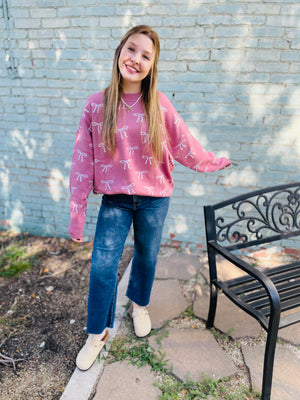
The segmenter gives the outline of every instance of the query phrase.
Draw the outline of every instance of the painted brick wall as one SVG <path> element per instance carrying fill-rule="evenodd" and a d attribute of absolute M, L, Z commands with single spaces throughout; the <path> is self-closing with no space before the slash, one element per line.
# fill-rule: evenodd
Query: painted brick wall
<path fill-rule="evenodd" d="M 193 133 L 208 151 L 227 156 L 239 165 L 212 175 L 197 174 L 177 164 L 174 176 L 176 184 L 164 233 L 164 242 L 178 241 L 193 246 L 204 243 L 202 206 L 256 188 L 284 182 L 299 180 L 300 136 L 298 130 L 300 121 L 300 7 L 298 0 L 243 1 L 183 0 L 88 0 L 84 2 L 77 0 L 7 0 L 8 16 L 7 26 L 3 4 L 0 10 L 0 96 L 0 154 L 0 215 L 1 225 L 34 233 L 67 236 L 69 219 L 69 195 L 68 182 L 71 157 L 77 126 L 86 97 L 109 84 L 113 53 L 121 37 L 131 26 L 142 23 L 150 24 L 159 33 L 162 49 L 159 67 L 159 87 L 171 100 Z M 100 196 L 90 195 L 85 234 L 89 239 L 93 236 Z"/>

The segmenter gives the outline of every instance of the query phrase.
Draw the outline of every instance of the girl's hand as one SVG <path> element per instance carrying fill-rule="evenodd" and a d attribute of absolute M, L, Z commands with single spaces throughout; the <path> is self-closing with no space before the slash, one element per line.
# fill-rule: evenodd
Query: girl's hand
<path fill-rule="evenodd" d="M 76 233 L 76 228 L 75 230 L 73 224 L 70 224 L 69 229 L 69 233 L 71 237 L 72 240 L 76 242 L 83 242 L 84 238 L 82 234 L 78 232 L 78 229 Z"/>
<path fill-rule="evenodd" d="M 72 240 L 76 242 L 83 242 L 84 239 L 82 235 L 81 238 L 76 238 L 72 237 Z"/>

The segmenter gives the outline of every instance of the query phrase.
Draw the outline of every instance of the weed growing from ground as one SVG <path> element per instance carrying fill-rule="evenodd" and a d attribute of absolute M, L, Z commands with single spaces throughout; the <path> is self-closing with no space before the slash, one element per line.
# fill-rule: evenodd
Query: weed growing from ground
<path fill-rule="evenodd" d="M 19 246 L 15 244 L 12 244 L 4 248 L 1 248 L 0 255 L 0 276 L 4 278 L 10 278 L 15 277 L 22 272 L 29 269 L 35 260 L 35 256 L 28 257 L 26 253 L 26 246 Z"/>
<path fill-rule="evenodd" d="M 201 379 L 198 383 L 191 379 L 184 382 L 179 382 L 173 377 L 169 376 L 165 376 L 162 383 L 155 385 L 160 389 L 162 393 L 159 397 L 159 400 L 203 400 L 208 398 L 218 400 L 222 399 L 225 400 L 249 400 L 260 399 L 260 393 L 251 393 L 247 387 L 238 388 L 234 393 L 228 393 L 228 389 L 226 386 L 226 378 L 219 381 L 203 374 Z"/>
<path fill-rule="evenodd" d="M 167 360 L 165 360 L 165 354 L 160 353 L 159 351 L 157 355 L 147 341 L 139 340 L 134 340 L 136 339 L 126 337 L 126 338 L 117 339 L 113 341 L 109 352 L 112 357 L 114 361 L 122 361 L 127 360 L 133 365 L 140 367 L 147 365 L 150 365 L 153 371 L 158 371 L 167 372 Z"/>
<path fill-rule="evenodd" d="M 166 355 L 159 351 L 155 351 L 149 344 L 147 339 L 138 339 L 126 336 L 114 339 L 111 345 L 107 359 L 108 362 L 126 361 L 133 365 L 140 367 L 147 365 L 161 377 L 155 385 L 160 389 L 161 393 L 158 400 L 203 400 L 208 398 L 218 400 L 252 400 L 260 398 L 260 393 L 251 392 L 247 387 L 240 387 L 231 392 L 226 385 L 228 378 L 225 378 L 219 381 L 203 374 L 201 380 L 197 382 L 191 379 L 181 382 L 174 377 L 172 370 L 167 364 Z M 152 336 L 157 336 L 156 341 L 159 345 L 164 337 L 168 337 L 168 330 L 163 330 Z"/>

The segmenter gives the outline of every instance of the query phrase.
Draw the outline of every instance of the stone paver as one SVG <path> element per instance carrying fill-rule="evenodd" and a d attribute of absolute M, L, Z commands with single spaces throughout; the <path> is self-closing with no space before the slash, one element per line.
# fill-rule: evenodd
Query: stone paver
<path fill-rule="evenodd" d="M 155 329 L 162 327 L 166 321 L 170 320 L 177 317 L 188 308 L 189 304 L 183 295 L 178 280 L 172 279 L 167 280 L 155 280 L 153 285 L 150 303 L 148 308 L 150 317 L 151 317 L 152 327 Z"/>
<path fill-rule="evenodd" d="M 106 366 L 97 386 L 97 391 L 94 400 L 120 400 L 124 399 L 129 400 L 157 400 L 161 391 L 154 385 L 155 379 L 150 370 L 151 370 L 149 365 L 139 368 L 126 362 L 116 362 Z"/>
<path fill-rule="evenodd" d="M 201 262 L 199 256 L 187 254 L 188 253 L 180 253 L 180 256 L 178 253 L 170 256 L 159 256 L 156 269 L 156 278 L 161 279 L 166 279 L 175 278 L 181 280 L 187 280 L 196 275 L 203 266 L 203 262 Z"/>
<path fill-rule="evenodd" d="M 173 374 L 180 380 L 184 380 L 191 378 L 197 381 L 201 380 L 203 373 L 217 379 L 234 374 L 237 370 L 230 358 L 225 352 L 220 349 L 213 336 L 209 331 L 197 329 L 180 329 L 170 328 L 168 337 L 163 338 L 161 342 L 161 349 L 156 342 L 154 337 L 150 337 L 149 342 L 154 349 L 160 349 L 161 353 L 166 353 L 166 359 L 170 368 L 172 367 Z"/>
<path fill-rule="evenodd" d="M 217 256 L 217 263 L 218 269 L 217 267 L 218 278 L 221 280 L 228 280 L 237 278 L 247 274 L 233 264 L 220 256 Z M 206 262 L 204 265 L 203 271 L 201 271 L 207 282 L 209 282 L 210 281 L 209 276 L 209 268 L 208 263 L 206 258 Z"/>
<path fill-rule="evenodd" d="M 230 336 L 235 339 L 243 337 L 256 337 L 260 334 L 262 329 L 257 321 L 230 301 L 225 295 L 220 293 L 218 296 L 218 300 L 215 321 L 214 326 L 221 331 L 225 333 L 230 332 Z M 193 310 L 195 315 L 200 318 L 205 320 L 207 319 L 209 304 L 209 287 L 197 285 L 195 288 L 195 298 L 193 304 Z"/>
<path fill-rule="evenodd" d="M 300 323 L 296 323 L 285 328 L 280 329 L 278 333 L 278 337 L 292 343 L 297 346 L 300 346 Z M 298 307 L 297 311 L 300 313 L 300 307 Z M 289 312 L 286 312 L 285 315 L 288 315 Z"/>
<path fill-rule="evenodd" d="M 299 377 L 300 365 L 300 350 L 296 351 L 293 349 L 282 346 L 277 344 L 276 349 L 271 396 L 271 400 L 294 400 L 299 398 L 300 388 L 300 381 Z M 242 349 L 244 356 L 246 365 L 247 365 L 250 371 L 251 380 L 254 387 L 260 391 L 262 383 L 263 360 L 265 347 L 261 345 L 257 346 L 250 346 L 242 345 Z"/>

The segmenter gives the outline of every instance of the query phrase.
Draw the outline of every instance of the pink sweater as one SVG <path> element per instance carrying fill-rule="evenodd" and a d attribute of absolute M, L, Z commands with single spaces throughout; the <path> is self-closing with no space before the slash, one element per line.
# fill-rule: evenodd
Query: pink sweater
<path fill-rule="evenodd" d="M 172 172 L 174 168 L 174 159 L 187 167 L 200 172 L 211 172 L 230 166 L 230 161 L 224 157 L 216 158 L 214 153 L 206 152 L 196 139 L 192 136 L 187 127 L 166 96 L 159 92 L 160 103 L 163 117 L 169 138 L 169 144 L 163 143 L 163 162 L 155 163 L 150 152 L 145 115 L 142 107 L 141 100 L 130 110 L 121 103 L 119 111 L 116 134 L 116 150 L 113 157 L 106 147 L 103 141 L 101 132 L 103 116 L 103 92 L 99 92 L 88 98 L 79 125 L 75 142 L 70 179 L 70 186 L 71 196 L 70 207 L 71 217 L 69 231 L 72 239 L 81 239 L 86 216 L 87 199 L 90 192 L 93 188 L 94 193 L 109 194 L 121 194 L 155 196 L 159 197 L 170 196 L 174 187 Z M 124 94 L 123 98 L 128 105 L 134 104 L 140 94 Z"/>

